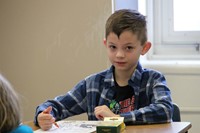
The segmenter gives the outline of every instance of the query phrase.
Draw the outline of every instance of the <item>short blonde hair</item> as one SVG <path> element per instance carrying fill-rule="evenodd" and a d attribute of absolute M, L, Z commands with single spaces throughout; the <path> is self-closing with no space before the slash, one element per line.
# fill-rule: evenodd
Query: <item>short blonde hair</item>
<path fill-rule="evenodd" d="M 4 78 L 0 73 L 0 132 L 8 132 L 12 130 L 17 127 L 20 123 L 21 121 L 20 106 L 18 96 L 17 94 L 11 85 L 6 78 Z"/>

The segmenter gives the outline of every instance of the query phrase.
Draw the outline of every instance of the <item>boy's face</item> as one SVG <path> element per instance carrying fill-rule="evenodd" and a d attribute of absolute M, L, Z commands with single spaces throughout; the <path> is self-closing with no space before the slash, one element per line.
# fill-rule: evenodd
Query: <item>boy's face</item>
<path fill-rule="evenodd" d="M 109 59 L 111 63 L 115 66 L 115 70 L 120 71 L 122 71 L 133 72 L 138 62 L 140 55 L 141 55 L 145 54 L 148 50 L 145 53 L 145 43 L 143 47 L 138 39 L 136 35 L 129 31 L 123 31 L 119 37 L 114 33 L 112 32 L 107 36 L 107 40 L 104 41 L 105 46 L 106 46 Z"/>

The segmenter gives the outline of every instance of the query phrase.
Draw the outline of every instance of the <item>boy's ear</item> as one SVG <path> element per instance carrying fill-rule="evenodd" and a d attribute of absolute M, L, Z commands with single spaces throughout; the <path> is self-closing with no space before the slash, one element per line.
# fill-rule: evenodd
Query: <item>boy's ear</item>
<path fill-rule="evenodd" d="M 141 54 L 141 55 L 145 55 L 149 50 L 151 47 L 151 42 L 146 42 L 143 47 Z"/>
<path fill-rule="evenodd" d="M 104 38 L 103 42 L 106 47 L 107 42 L 105 38 Z"/>

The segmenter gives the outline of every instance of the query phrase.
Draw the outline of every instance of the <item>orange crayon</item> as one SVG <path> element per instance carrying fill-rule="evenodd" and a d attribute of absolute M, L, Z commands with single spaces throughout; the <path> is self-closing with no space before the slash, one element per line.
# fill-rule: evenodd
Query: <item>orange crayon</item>
<path fill-rule="evenodd" d="M 59 127 L 59 126 L 55 121 L 54 124 L 58 129 Z"/>

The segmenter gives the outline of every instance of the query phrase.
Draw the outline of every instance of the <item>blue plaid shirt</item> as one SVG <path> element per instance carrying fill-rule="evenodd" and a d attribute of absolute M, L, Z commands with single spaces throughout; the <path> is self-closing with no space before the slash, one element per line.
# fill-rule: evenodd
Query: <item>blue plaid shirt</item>
<path fill-rule="evenodd" d="M 132 112 L 121 113 L 120 116 L 124 117 L 125 123 L 128 124 L 135 124 L 154 123 L 158 123 L 171 122 L 172 115 L 173 109 L 170 90 L 166 85 L 166 81 L 163 75 L 156 71 L 148 69 L 143 69 L 139 62 L 131 78 L 128 83 L 134 89 L 135 97 L 135 108 Z M 56 97 L 54 100 L 48 100 L 42 104 L 37 107 L 36 112 L 35 121 L 36 125 L 38 124 L 36 118 L 39 113 L 49 106 L 53 107 L 52 115 L 57 119 L 55 120 L 60 120 L 71 116 L 80 114 L 86 112 L 88 116 L 88 120 L 97 120 L 94 113 L 94 109 L 96 106 L 105 105 L 109 106 L 110 101 L 113 100 L 114 94 L 114 90 L 112 89 L 115 85 L 114 81 L 113 72 L 114 67 L 112 65 L 111 68 L 95 74 L 91 75 L 78 83 L 75 87 L 64 95 Z"/>

